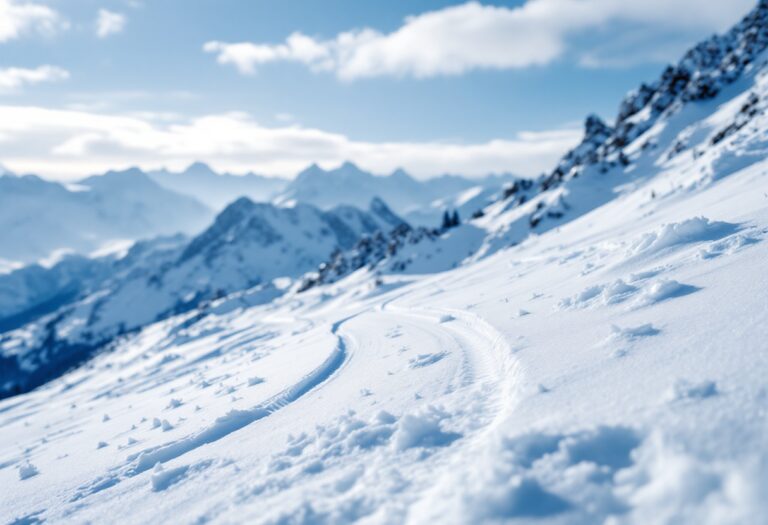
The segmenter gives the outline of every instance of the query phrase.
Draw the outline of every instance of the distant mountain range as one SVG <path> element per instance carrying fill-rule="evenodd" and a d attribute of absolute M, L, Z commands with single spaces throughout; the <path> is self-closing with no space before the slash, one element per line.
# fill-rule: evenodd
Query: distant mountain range
<path fill-rule="evenodd" d="M 219 174 L 205 164 L 195 163 L 182 172 L 156 171 L 147 173 L 135 168 L 88 177 L 74 184 L 64 184 L 48 181 L 33 175 L 18 176 L 0 170 L 0 273 L 27 263 L 58 257 L 63 253 L 90 253 L 120 241 L 132 241 L 177 233 L 194 234 L 209 224 L 216 212 L 243 196 L 255 202 L 271 202 L 284 207 L 298 203 L 309 204 L 326 211 L 345 205 L 364 209 L 374 198 L 381 198 L 397 214 L 414 225 L 437 227 L 445 209 L 457 210 L 462 217 L 467 217 L 490 202 L 504 185 L 517 179 L 510 175 L 492 175 L 477 180 L 451 175 L 418 181 L 400 169 L 387 176 L 373 175 L 348 162 L 335 169 L 325 170 L 314 164 L 291 181 L 252 174 L 243 175 Z"/>
<path fill-rule="evenodd" d="M 379 197 L 388 203 L 394 211 L 411 223 L 428 226 L 438 226 L 443 210 L 460 208 L 473 197 L 481 196 L 479 200 L 462 210 L 467 213 L 486 204 L 484 199 L 499 191 L 502 186 L 519 179 L 512 175 L 490 175 L 483 178 L 471 179 L 455 175 L 446 175 L 424 180 L 417 180 L 400 168 L 388 176 L 377 176 L 363 170 L 354 164 L 347 162 L 336 168 L 327 171 L 315 164 L 298 174 L 274 200 L 279 204 L 301 202 L 312 204 L 323 209 L 329 209 L 340 204 L 363 205 L 375 197 Z M 467 191 L 473 193 L 472 197 L 462 196 Z"/>
<path fill-rule="evenodd" d="M 214 210 L 219 211 L 240 197 L 247 197 L 256 202 L 268 202 L 287 186 L 288 181 L 280 178 L 262 176 L 251 173 L 243 175 L 234 175 L 226 173 L 217 173 L 208 165 L 197 161 L 181 172 L 174 172 L 163 170 L 148 172 L 147 175 L 158 184 L 167 189 L 186 196 L 192 197 Z"/>
<path fill-rule="evenodd" d="M 137 168 L 124 171 L 111 171 L 103 175 L 86 178 L 77 184 L 66 185 L 45 180 L 33 175 L 18 176 L 8 173 L 0 175 L 0 259 L 13 263 L 28 263 L 62 252 L 88 253 L 101 248 L 110 241 L 127 239 L 131 240 L 181 232 L 193 233 L 205 227 L 213 217 L 213 212 L 198 201 L 162 187 Z"/>

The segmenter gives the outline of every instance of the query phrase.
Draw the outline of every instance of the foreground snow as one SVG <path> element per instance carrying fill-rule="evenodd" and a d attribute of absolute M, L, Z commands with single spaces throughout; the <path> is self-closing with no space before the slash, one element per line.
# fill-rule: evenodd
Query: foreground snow
<path fill-rule="evenodd" d="M 115 350 L 40 390 L 0 403 L 0 450 L 1 520 L 44 519 L 51 521 L 327 523 L 362 522 L 467 523 L 518 518 L 558 523 L 759 523 L 768 519 L 762 488 L 768 479 L 766 396 L 768 317 L 766 261 L 768 254 L 768 162 L 761 162 L 709 185 L 651 199 L 645 190 L 634 191 L 568 224 L 469 266 L 428 277 L 389 277 L 377 286 L 363 271 L 340 283 L 248 309 L 223 307 L 201 319 L 185 315 L 152 326 L 115 344 Z"/>

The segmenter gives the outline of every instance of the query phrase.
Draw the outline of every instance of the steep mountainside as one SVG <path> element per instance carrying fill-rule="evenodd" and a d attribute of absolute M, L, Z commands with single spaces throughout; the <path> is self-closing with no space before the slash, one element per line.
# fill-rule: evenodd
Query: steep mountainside
<path fill-rule="evenodd" d="M 768 2 L 761 1 L 754 11 L 725 35 L 717 35 L 691 49 L 677 65 L 667 67 L 656 82 L 643 85 L 622 100 L 615 124 L 611 127 L 594 114 L 586 118 L 583 141 L 564 156 L 552 172 L 536 180 L 517 180 L 497 192 L 469 218 L 465 215 L 461 226 L 447 231 L 437 240 L 419 233 L 394 232 L 395 237 L 378 239 L 382 248 L 364 248 L 367 253 L 387 253 L 386 257 L 367 258 L 364 267 L 379 273 L 400 272 L 413 267 L 414 261 L 440 261 L 440 268 L 477 260 L 563 225 L 627 194 L 642 195 L 648 201 L 674 199 L 718 180 L 737 170 L 764 159 L 764 131 L 768 126 L 765 110 L 768 105 L 768 72 L 766 50 L 768 46 Z M 324 282 L 324 275 L 334 281 L 362 266 L 342 262 L 344 254 L 322 265 L 319 282 L 316 276 L 308 276 L 308 283 Z M 404 250 L 385 250 L 387 245 L 408 247 Z M 360 261 L 354 251 L 348 257 Z M 452 249 L 457 244 L 464 246 L 463 250 Z"/>

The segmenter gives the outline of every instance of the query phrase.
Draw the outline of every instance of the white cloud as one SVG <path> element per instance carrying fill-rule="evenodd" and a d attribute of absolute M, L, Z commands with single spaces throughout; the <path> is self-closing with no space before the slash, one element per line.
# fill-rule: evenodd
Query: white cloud
<path fill-rule="evenodd" d="M 291 176 L 314 161 L 326 166 L 336 165 L 345 160 L 351 160 L 372 171 L 387 172 L 401 166 L 418 176 L 429 176 L 448 172 L 478 175 L 494 172 L 509 171 L 533 176 L 552 167 L 559 156 L 581 138 L 581 130 L 559 130 L 550 132 L 524 133 L 514 137 L 473 144 L 454 142 L 373 142 L 354 140 L 341 134 L 298 126 L 267 127 L 255 122 L 248 114 L 232 113 L 169 121 L 143 115 L 109 115 L 83 111 L 61 110 L 34 107 L 0 106 L 0 160 L 15 172 L 32 172 L 53 178 L 70 179 L 113 168 L 139 165 L 147 169 L 163 166 L 181 168 L 196 160 L 202 160 L 222 169 L 238 172 L 255 171 L 271 175 Z"/>
<path fill-rule="evenodd" d="M 235 66 L 242 74 L 253 74 L 258 66 L 276 61 L 291 61 L 305 64 L 315 71 L 333 71 L 339 78 L 347 80 L 385 75 L 423 77 L 460 74 L 473 69 L 513 69 L 549 64 L 567 51 L 569 38 L 620 23 L 644 24 L 651 30 L 722 30 L 737 20 L 753 4 L 753 0 L 731 0 L 727 2 L 703 2 L 699 0 L 646 0 L 639 2 L 620 0 L 528 0 L 524 5 L 512 8 L 483 5 L 474 1 L 406 18 L 402 26 L 389 34 L 366 28 L 341 33 L 332 39 L 322 41 L 296 31 L 280 44 L 210 42 L 204 45 L 204 51 L 216 54 L 218 63 Z"/>
<path fill-rule="evenodd" d="M 64 80 L 68 79 L 70 75 L 68 71 L 59 67 L 48 65 L 43 65 L 34 69 L 18 68 L 13 67 L 9 68 L 0 69 L 0 93 L 17 90 L 25 85 Z"/>
<path fill-rule="evenodd" d="M 105 9 L 99 9 L 96 25 L 96 33 L 99 38 L 105 38 L 111 35 L 119 33 L 123 31 L 127 21 L 126 16 L 120 13 L 109 11 Z"/>
<path fill-rule="evenodd" d="M 14 0 L 0 0 L 0 42 L 5 42 L 19 37 L 26 32 L 37 31 L 46 34 L 50 34 L 67 25 L 56 11 L 44 5 L 31 3 L 20 3 Z"/>
<path fill-rule="evenodd" d="M 327 45 L 317 42 L 313 39 L 299 33 L 294 33 L 287 38 L 285 44 L 273 45 L 260 45 L 249 43 L 230 44 L 214 41 L 204 44 L 204 51 L 217 54 L 217 61 L 221 64 L 234 65 L 242 74 L 254 74 L 256 65 L 279 61 L 294 61 L 309 64 L 322 64 L 330 58 L 330 51 Z"/>

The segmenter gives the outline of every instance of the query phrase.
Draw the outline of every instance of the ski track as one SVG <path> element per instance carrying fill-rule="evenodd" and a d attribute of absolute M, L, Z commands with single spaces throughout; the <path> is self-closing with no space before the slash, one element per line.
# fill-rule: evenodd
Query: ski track
<path fill-rule="evenodd" d="M 444 360 L 451 361 L 454 372 L 442 380 L 445 386 L 434 397 L 426 400 L 430 407 L 450 399 L 453 406 L 474 402 L 472 432 L 451 438 L 438 460 L 418 469 L 412 481 L 414 490 L 404 500 L 406 510 L 441 479 L 462 466 L 462 451 L 476 451 L 487 446 L 496 427 L 514 407 L 514 392 L 519 382 L 519 367 L 504 336 L 481 318 L 466 311 L 398 307 L 397 302 L 409 293 L 402 293 L 373 308 L 367 308 L 332 323 L 329 330 L 336 338 L 336 345 L 322 364 L 296 383 L 250 409 L 232 411 L 205 428 L 187 436 L 128 456 L 124 464 L 112 468 L 108 473 L 78 487 L 68 501 L 70 505 L 81 505 L 80 501 L 154 469 L 151 478 L 153 490 L 160 490 L 183 478 L 188 469 L 199 471 L 202 467 L 195 464 L 178 466 L 176 460 L 207 445 L 213 444 L 248 426 L 261 421 L 290 406 L 295 408 L 307 402 L 310 409 L 313 401 L 305 400 L 308 393 L 326 389 L 332 381 L 343 376 L 357 354 L 381 352 L 380 342 L 350 321 L 369 317 L 380 326 L 393 326 L 386 336 L 395 340 L 405 332 L 421 331 L 434 342 L 436 350 L 423 355 L 419 369 L 431 367 Z M 447 340 L 453 343 L 452 350 L 439 350 Z M 220 513 L 213 512 L 206 517 L 211 518 Z M 171 461 L 174 466 L 163 469 Z M 361 356 L 363 363 L 368 356 Z M 204 462 L 207 469 L 211 462 Z"/>
<path fill-rule="evenodd" d="M 247 410 L 234 410 L 216 420 L 214 424 L 203 430 L 184 438 L 130 455 L 127 459 L 127 464 L 81 488 L 76 492 L 71 501 L 76 501 L 116 485 L 123 479 L 135 476 L 152 468 L 157 464 L 173 460 L 205 445 L 216 442 L 237 431 L 278 411 L 295 402 L 309 392 L 331 379 L 344 364 L 349 356 L 345 339 L 338 335 L 339 328 L 353 316 L 340 320 L 332 325 L 331 332 L 337 336 L 337 344 L 323 363 L 298 382 L 274 396 L 270 399 Z"/>

